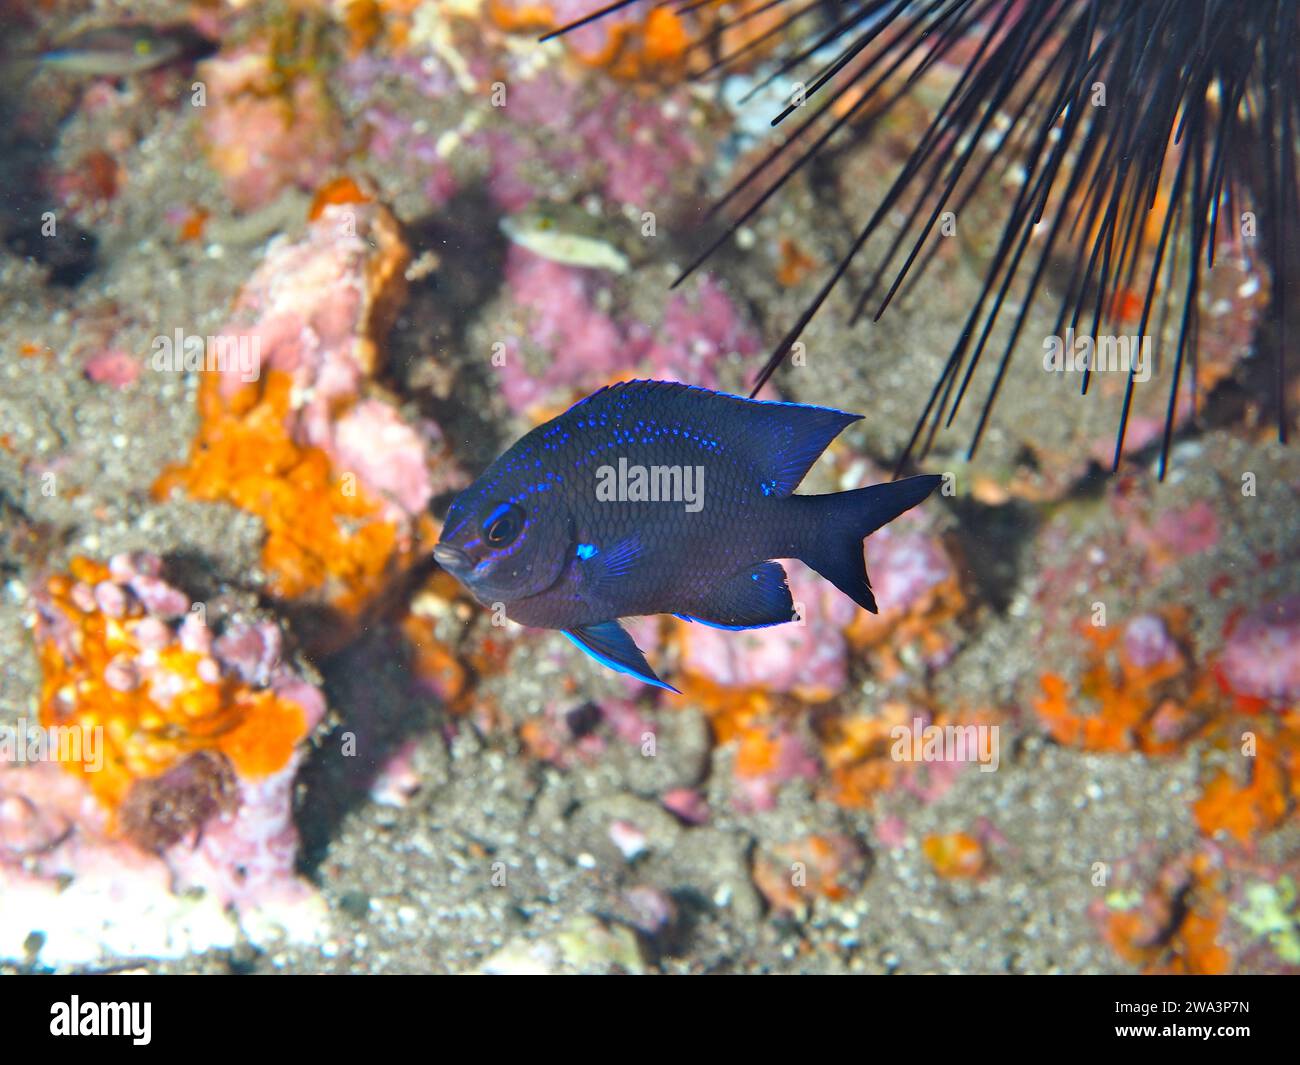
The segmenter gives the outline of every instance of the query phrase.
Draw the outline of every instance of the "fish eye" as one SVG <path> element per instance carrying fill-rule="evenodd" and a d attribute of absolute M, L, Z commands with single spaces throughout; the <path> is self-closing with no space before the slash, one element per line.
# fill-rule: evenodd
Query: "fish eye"
<path fill-rule="evenodd" d="M 507 546 L 517 538 L 525 523 L 525 515 L 521 507 L 511 503 L 502 503 L 495 506 L 482 522 L 483 536 L 488 545 L 495 548 L 501 548 Z"/>

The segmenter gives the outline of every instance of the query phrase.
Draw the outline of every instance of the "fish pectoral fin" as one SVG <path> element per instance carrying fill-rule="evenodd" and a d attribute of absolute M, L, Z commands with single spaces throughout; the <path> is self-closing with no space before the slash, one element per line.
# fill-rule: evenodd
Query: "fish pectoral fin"
<path fill-rule="evenodd" d="M 698 609 L 678 617 L 724 629 L 739 630 L 776 625 L 794 620 L 794 608 L 784 569 L 778 562 L 767 561 L 744 569 L 733 575 L 711 590 L 705 603 Z"/>
<path fill-rule="evenodd" d="M 615 619 L 605 622 L 584 626 L 571 630 L 562 630 L 564 635 L 585 652 L 604 665 L 616 671 L 631 675 L 644 682 L 680 694 L 679 690 L 659 679 L 631 637 Z"/>
<path fill-rule="evenodd" d="M 634 536 L 622 540 L 605 550 L 599 550 L 582 562 L 588 587 L 595 596 L 602 598 L 615 598 L 621 583 L 629 576 L 641 555 L 640 540 Z"/>

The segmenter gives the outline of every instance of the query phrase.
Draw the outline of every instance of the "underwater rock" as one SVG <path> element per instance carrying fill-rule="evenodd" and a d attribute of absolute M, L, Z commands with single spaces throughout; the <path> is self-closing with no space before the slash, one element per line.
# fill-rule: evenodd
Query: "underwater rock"
<path fill-rule="evenodd" d="M 219 752 L 201 750 L 185 757 L 159 776 L 137 780 L 127 794 L 120 811 L 120 824 L 124 835 L 144 849 L 160 853 L 183 839 L 198 838 L 206 823 L 217 814 L 233 810 L 237 804 L 236 792 L 237 784 L 229 759 Z"/>
<path fill-rule="evenodd" d="M 171 958 L 236 944 L 240 926 L 215 896 L 187 896 L 173 892 L 173 874 L 164 861 L 125 840 L 107 835 L 107 813 L 90 795 L 83 782 L 50 762 L 23 768 L 0 764 L 0 810 L 21 810 L 29 826 L 15 826 L 11 815 L 4 824 L 4 843 L 0 847 L 0 958 L 49 966 L 111 964 L 125 958 L 150 957 Z M 39 825 L 60 824 L 54 844 L 14 846 L 14 840 L 50 830 Z"/>
<path fill-rule="evenodd" d="M 1243 617 L 1234 624 L 1219 660 L 1221 676 L 1234 692 L 1283 705 L 1300 699 L 1300 596 L 1291 596 L 1265 604 Z"/>
<path fill-rule="evenodd" d="M 510 245 L 506 265 L 506 285 L 512 301 L 517 305 L 528 332 L 522 337 L 503 332 L 505 365 L 499 381 L 507 405 L 518 414 L 546 406 L 562 388 L 589 391 L 616 374 L 625 363 L 621 332 L 611 317 L 594 306 L 595 277 L 588 271 L 551 262 L 517 245 Z M 528 358 L 522 349 L 525 344 L 549 356 L 540 372 L 534 372 L 531 364 L 542 360 Z"/>
<path fill-rule="evenodd" d="M 922 852 L 937 875 L 946 879 L 975 878 L 986 870 L 987 860 L 984 848 L 979 840 L 965 832 L 948 833 L 928 835 L 922 839 Z"/>
<path fill-rule="evenodd" d="M 333 186 L 323 193 L 305 230 L 297 239 L 284 234 L 270 242 L 259 265 L 241 289 L 224 334 L 257 338 L 261 373 L 279 371 L 291 375 L 295 393 L 294 405 L 304 442 L 321 446 L 328 444 L 329 407 L 355 398 L 364 383 L 382 368 L 383 341 L 406 294 L 405 272 L 410 255 L 393 216 L 354 185 L 348 200 Z M 220 370 L 221 392 L 228 397 L 249 383 L 243 366 L 234 365 Z"/>
<path fill-rule="evenodd" d="M 154 489 L 160 497 L 179 486 L 198 499 L 231 502 L 258 515 L 268 527 L 262 562 L 275 594 L 329 606 L 345 617 L 355 616 L 385 587 L 393 572 L 410 560 L 428 499 L 461 483 L 459 472 L 443 453 L 441 433 L 431 422 L 410 423 L 372 382 L 382 367 L 383 341 L 405 293 L 404 271 L 410 257 L 393 217 L 351 182 L 337 182 L 324 189 L 302 237 L 280 236 L 270 243 L 259 266 L 243 287 L 222 335 L 237 352 L 252 352 L 253 359 L 230 359 L 203 378 L 200 396 L 202 423 L 188 462 L 164 472 Z"/>
<path fill-rule="evenodd" d="M 492 122 L 472 138 L 470 144 L 485 151 L 488 162 L 487 189 L 503 211 L 518 211 L 553 188 L 551 173 L 573 189 L 598 190 L 612 206 L 652 210 L 690 196 L 694 190 L 693 168 L 705 160 L 709 150 L 703 130 L 681 120 L 690 105 L 688 97 L 677 91 L 644 98 L 629 93 L 588 94 L 578 82 L 554 71 L 545 70 L 510 85 L 509 105 L 497 109 Z"/>
<path fill-rule="evenodd" d="M 646 968 L 634 930 L 624 926 L 605 922 L 593 916 L 582 915 L 574 918 L 560 929 L 544 937 L 514 939 L 482 964 L 481 973 L 496 975 L 545 975 L 565 973 L 594 974 L 642 974 Z"/>
<path fill-rule="evenodd" d="M 406 807 L 420 789 L 423 781 L 415 763 L 418 744 L 414 739 L 403 744 L 380 768 L 370 788 L 370 798 L 376 803 L 397 808 Z"/>
<path fill-rule="evenodd" d="M 755 856 L 753 874 L 755 884 L 773 910 L 801 918 L 807 915 L 815 899 L 824 898 L 833 901 L 847 899 L 859 891 L 867 871 L 867 856 L 858 840 L 840 833 L 808 836 L 794 841 L 763 846 Z"/>
<path fill-rule="evenodd" d="M 597 22 L 577 29 L 560 39 L 567 52 L 581 63 L 607 68 L 613 76 L 630 79 L 675 76 L 682 71 L 690 38 L 679 15 L 664 7 L 632 4 Z M 559 0 L 547 5 L 539 5 L 528 0 L 488 0 L 487 11 L 492 22 L 502 29 L 519 32 L 557 29 L 590 14 L 593 9 L 585 0 Z"/>
<path fill-rule="evenodd" d="M 1126 662 L 1137 669 L 1150 669 L 1179 660 L 1181 653 L 1164 620 L 1156 614 L 1145 614 L 1137 617 L 1128 622 L 1124 629 L 1122 647 L 1122 654 Z"/>
<path fill-rule="evenodd" d="M 145 953 L 164 958 L 233 943 L 240 933 L 265 943 L 282 935 L 311 940 L 323 924 L 324 904 L 296 874 L 297 835 L 292 818 L 292 784 L 306 739 L 323 718 L 326 704 L 315 682 L 283 658 L 281 633 L 272 621 L 217 617 L 165 581 L 157 557 L 116 555 L 109 566 L 78 559 L 67 576 L 56 574 L 34 598 L 35 629 L 43 675 L 39 735 L 50 737 L 50 761 L 25 766 L 10 753 L 0 765 L 0 889 L 7 901 L 0 916 L 0 956 L 21 960 L 28 935 L 42 932 L 41 964 L 103 963 L 116 955 Z M 187 604 L 179 623 L 173 598 Z M 55 928 L 43 923 L 55 912 L 62 915 Z"/>
<path fill-rule="evenodd" d="M 118 555 L 107 565 L 75 558 L 70 574 L 52 576 L 34 596 L 35 633 L 42 670 L 41 726 L 65 726 L 83 734 L 83 745 L 64 760 L 69 770 L 83 774 L 92 793 L 112 810 L 120 806 L 137 780 L 158 778 L 198 749 L 219 752 L 231 761 L 237 778 L 263 776 L 290 765 L 297 747 L 323 716 L 323 702 L 316 688 L 282 657 L 280 630 L 272 621 L 226 618 L 215 641 L 210 636 L 219 619 L 208 617 L 207 604 L 197 603 L 154 573 L 157 557 Z M 262 649 L 257 667 L 250 666 L 246 647 L 254 642 Z M 102 740 L 107 749 L 91 747 Z"/>
<path fill-rule="evenodd" d="M 608 307 L 609 291 L 597 272 L 553 262 L 512 243 L 506 257 L 507 302 L 495 323 L 485 324 L 485 335 L 496 333 L 504 346 L 504 362 L 497 375 L 505 402 L 514 413 L 538 416 L 614 380 L 636 377 L 683 382 L 709 388 L 718 388 L 717 367 L 730 358 L 755 356 L 761 348 L 759 338 L 745 316 L 717 281 L 706 277 L 669 296 L 658 320 L 642 320 Z"/>
<path fill-rule="evenodd" d="M 820 721 L 818 729 L 823 757 L 829 771 L 828 795 L 838 806 L 869 809 L 883 792 L 904 791 L 925 805 L 939 800 L 950 790 L 960 774 L 971 770 L 978 759 L 990 764 L 1001 757 L 1000 748 L 994 748 L 992 727 L 1000 724 L 1003 715 L 991 710 L 956 706 L 935 710 L 918 699 L 890 699 L 871 707 L 849 707 Z M 962 759 L 952 747 L 930 738 L 945 736 L 950 728 L 961 729 L 967 751 Z M 927 752 L 926 743 L 936 743 L 932 752 Z"/>
<path fill-rule="evenodd" d="M 98 353 L 86 361 L 85 368 L 86 376 L 92 381 L 120 389 L 132 384 L 138 379 L 141 367 L 136 357 L 130 353 L 119 349 L 113 349 Z"/>
<path fill-rule="evenodd" d="M 709 819 L 710 813 L 707 801 L 697 790 L 688 788 L 677 788 L 664 793 L 661 798 L 662 805 L 684 823 L 690 825 L 698 825 L 706 823 Z"/>
<path fill-rule="evenodd" d="M 1155 870 L 1147 871 L 1131 861 L 1120 862 L 1115 886 L 1104 897 L 1089 905 L 1088 913 L 1104 940 L 1123 958 L 1148 973 L 1203 975 L 1228 973 L 1234 957 L 1224 941 L 1228 901 L 1223 892 L 1223 864 L 1212 851 L 1203 849 L 1172 858 Z"/>
<path fill-rule="evenodd" d="M 822 769 L 807 740 L 787 722 L 778 720 L 748 729 L 741 736 L 737 747 L 734 764 L 733 805 L 740 812 L 766 811 L 775 808 L 780 789 L 794 780 L 815 781 L 820 777 Z"/>
<path fill-rule="evenodd" d="M 286 78 L 274 52 L 274 43 L 261 37 L 202 62 L 197 71 L 206 86 L 206 104 L 201 109 L 201 133 L 208 160 L 221 179 L 227 196 L 238 211 L 252 211 L 269 203 L 287 187 L 311 188 L 341 160 L 340 127 L 322 75 L 304 71 Z"/>

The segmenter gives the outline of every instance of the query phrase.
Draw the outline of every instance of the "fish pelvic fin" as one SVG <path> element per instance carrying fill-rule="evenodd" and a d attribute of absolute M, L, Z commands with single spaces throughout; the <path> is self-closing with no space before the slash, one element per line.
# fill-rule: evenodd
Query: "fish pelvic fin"
<path fill-rule="evenodd" d="M 879 612 L 867 575 L 862 540 L 927 498 L 942 481 L 940 475 L 922 475 L 845 492 L 818 496 L 793 497 L 809 508 L 809 527 L 805 536 L 806 545 L 799 558 L 870 613 Z"/>
<path fill-rule="evenodd" d="M 562 631 L 569 640 L 603 665 L 618 672 L 629 674 L 646 683 L 679 694 L 679 690 L 659 678 L 631 637 L 621 626 L 616 619 Z"/>
<path fill-rule="evenodd" d="M 768 561 L 738 571 L 710 591 L 705 601 L 698 608 L 677 616 L 685 620 L 729 630 L 742 630 L 770 626 L 791 621 L 794 617 L 794 607 L 785 571 L 778 562 Z"/>

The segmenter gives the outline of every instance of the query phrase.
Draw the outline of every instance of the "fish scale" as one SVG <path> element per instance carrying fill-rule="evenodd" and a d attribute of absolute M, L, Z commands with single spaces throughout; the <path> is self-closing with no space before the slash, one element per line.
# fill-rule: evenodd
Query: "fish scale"
<path fill-rule="evenodd" d="M 623 617 L 668 613 L 720 627 L 742 629 L 792 621 L 793 607 L 780 558 L 800 558 L 867 609 L 875 611 L 860 543 L 865 536 L 928 496 L 940 478 L 922 477 L 824 496 L 795 496 L 793 491 L 832 439 L 859 415 L 811 405 L 750 400 L 672 382 L 632 381 L 604 388 L 520 439 L 452 503 L 435 557 L 486 605 L 502 604 L 508 617 L 525 625 L 559 629 L 604 664 L 665 688 L 618 622 Z"/>

